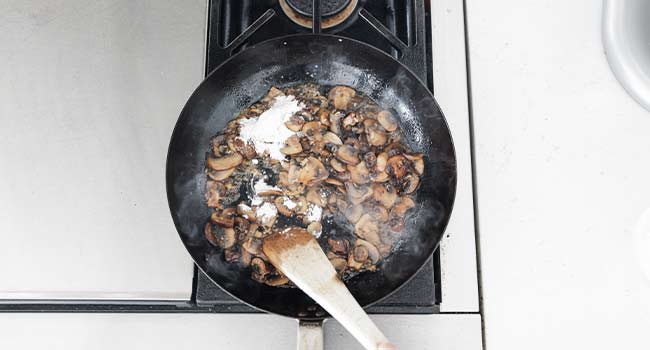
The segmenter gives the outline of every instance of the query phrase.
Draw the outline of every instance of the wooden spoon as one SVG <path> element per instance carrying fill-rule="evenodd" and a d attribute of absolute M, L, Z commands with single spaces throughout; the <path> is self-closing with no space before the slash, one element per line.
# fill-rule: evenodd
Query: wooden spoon
<path fill-rule="evenodd" d="M 294 227 L 282 232 L 275 233 L 265 238 L 263 245 L 263 251 L 273 265 L 302 290 L 332 315 L 336 319 L 368 350 L 387 350 L 395 348 L 376 326 L 357 302 L 343 283 L 338 277 L 335 270 L 315 239 L 306 229 Z"/>

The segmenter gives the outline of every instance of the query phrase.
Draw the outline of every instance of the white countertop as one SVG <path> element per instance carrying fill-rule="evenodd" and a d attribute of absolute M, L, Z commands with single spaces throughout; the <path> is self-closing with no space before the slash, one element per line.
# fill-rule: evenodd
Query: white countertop
<path fill-rule="evenodd" d="M 636 228 L 642 213 L 650 208 L 650 113 L 639 106 L 620 86 L 609 69 L 601 42 L 601 3 L 593 0 L 557 1 L 500 1 L 467 0 L 467 7 L 473 102 L 484 321 L 487 349 L 650 349 L 650 271 L 644 271 L 641 255 L 650 256 L 650 245 Z M 646 225 L 645 237 L 650 237 L 650 229 Z"/>

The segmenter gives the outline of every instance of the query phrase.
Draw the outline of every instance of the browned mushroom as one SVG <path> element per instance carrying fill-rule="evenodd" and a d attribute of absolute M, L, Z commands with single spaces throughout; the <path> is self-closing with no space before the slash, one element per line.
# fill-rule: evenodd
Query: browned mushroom
<path fill-rule="evenodd" d="M 347 109 L 349 104 L 352 97 L 356 95 L 356 91 L 350 87 L 344 86 L 336 86 L 330 90 L 328 96 L 332 103 L 336 109 L 343 110 Z"/>
<path fill-rule="evenodd" d="M 355 234 L 359 237 L 375 245 L 382 243 L 379 237 L 379 226 L 375 219 L 374 219 L 368 214 L 364 214 L 355 225 Z"/>
<path fill-rule="evenodd" d="M 234 217 L 235 224 L 234 222 L 234 227 L 237 238 L 238 241 L 242 241 L 249 236 L 250 228 L 250 222 L 244 218 L 239 216 Z"/>
<path fill-rule="evenodd" d="M 307 226 L 307 231 L 313 236 L 317 238 L 319 237 L 322 232 L 322 226 L 320 222 L 316 221 L 312 222 Z"/>
<path fill-rule="evenodd" d="M 380 222 L 384 222 L 388 220 L 389 216 L 389 212 L 388 211 L 383 205 L 375 203 L 366 203 L 364 206 L 364 213 L 368 214 L 376 220 Z"/>
<path fill-rule="evenodd" d="M 367 260 L 369 255 L 368 248 L 365 246 L 361 245 L 357 245 L 354 249 L 352 255 L 355 261 L 363 263 Z"/>
<path fill-rule="evenodd" d="M 286 276 L 278 274 L 273 274 L 266 279 L 264 283 L 270 286 L 276 287 L 279 286 L 286 284 L 290 281 L 289 280 Z"/>
<path fill-rule="evenodd" d="M 382 152 L 377 156 L 376 163 L 376 168 L 379 172 L 383 172 L 385 170 L 387 163 L 389 157 L 387 152 Z"/>
<path fill-rule="evenodd" d="M 289 185 L 294 185 L 298 184 L 298 177 L 300 170 L 300 168 L 296 163 L 292 162 L 289 167 L 289 168 L 287 176 L 287 181 Z"/>
<path fill-rule="evenodd" d="M 366 152 L 363 156 L 363 160 L 368 168 L 368 169 L 372 169 L 374 170 L 376 166 L 376 162 L 377 158 L 375 154 L 372 152 Z"/>
<path fill-rule="evenodd" d="M 310 156 L 304 160 L 301 164 L 302 168 L 299 170 L 297 179 L 299 183 L 308 186 L 312 186 L 319 183 L 328 178 L 329 173 L 321 161 L 315 158 Z"/>
<path fill-rule="evenodd" d="M 256 237 L 251 237 L 242 244 L 242 248 L 246 250 L 250 253 L 254 255 L 259 255 L 262 251 L 262 240 Z"/>
<path fill-rule="evenodd" d="M 328 109 L 324 108 L 320 108 L 318 112 L 318 118 L 321 123 L 322 124 L 326 126 L 330 126 L 331 124 L 329 117 L 330 119 L 330 112 Z"/>
<path fill-rule="evenodd" d="M 316 186 L 311 186 L 308 190 L 305 196 L 306 200 L 310 203 L 316 204 L 317 205 L 321 207 L 325 206 L 326 202 L 326 198 L 323 197 L 320 187 Z"/>
<path fill-rule="evenodd" d="M 236 242 L 236 237 L 234 229 L 230 228 L 219 228 L 208 223 L 206 226 L 204 231 L 206 239 L 212 244 L 216 246 L 226 249 L 233 247 Z"/>
<path fill-rule="evenodd" d="M 250 264 L 254 256 L 247 251 L 243 249 L 240 252 L 240 262 L 243 267 L 248 267 Z"/>
<path fill-rule="evenodd" d="M 210 220 L 214 223 L 222 227 L 231 228 L 234 226 L 234 216 L 236 209 L 234 208 L 226 208 L 220 211 L 217 211 L 211 214 Z"/>
<path fill-rule="evenodd" d="M 343 113 L 337 111 L 337 112 L 330 113 L 329 119 L 330 123 L 329 127 L 332 132 L 336 134 L 340 134 L 340 121 L 343 117 Z"/>
<path fill-rule="evenodd" d="M 331 258 L 330 261 L 332 265 L 337 272 L 338 273 L 342 272 L 346 267 L 347 266 L 347 262 L 346 259 L 339 257 L 333 257 L 335 258 Z"/>
<path fill-rule="evenodd" d="M 373 191 L 373 199 L 378 202 L 382 204 L 386 209 L 392 208 L 393 204 L 394 204 L 398 197 L 397 192 L 391 184 L 387 183 L 374 183 L 371 187 Z"/>
<path fill-rule="evenodd" d="M 335 239 L 329 238 L 328 240 L 328 244 L 330 248 L 331 251 L 335 254 L 343 256 L 347 255 L 349 247 L 349 243 L 347 240 L 343 239 Z"/>
<path fill-rule="evenodd" d="M 270 272 L 268 267 L 266 265 L 265 261 L 258 257 L 254 257 L 251 261 L 250 265 L 254 274 L 256 274 L 262 278 L 262 279 Z"/>
<path fill-rule="evenodd" d="M 265 96 L 261 101 L 268 102 L 274 99 L 275 97 L 280 96 L 284 96 L 284 93 L 279 89 L 273 86 L 269 89 L 269 90 Z"/>
<path fill-rule="evenodd" d="M 346 171 L 346 165 L 337 159 L 336 158 L 332 158 L 330 161 L 330 166 L 331 164 L 332 168 L 338 172 L 342 172 Z"/>
<path fill-rule="evenodd" d="M 413 174 L 408 174 L 404 179 L 402 186 L 401 193 L 406 194 L 410 194 L 414 192 L 418 187 L 420 180 L 420 179 L 417 175 Z"/>
<path fill-rule="evenodd" d="M 206 192 L 205 196 L 206 198 L 207 206 L 213 208 L 220 208 L 222 205 L 220 200 L 221 194 L 222 189 L 223 191 L 223 185 L 219 182 L 207 180 L 206 185 Z"/>
<path fill-rule="evenodd" d="M 279 196 L 274 200 L 274 203 L 279 213 L 285 216 L 291 216 L 294 214 L 293 213 L 292 209 L 298 206 L 287 197 Z M 286 203 L 293 203 L 293 204 L 292 208 L 289 208 Z"/>
<path fill-rule="evenodd" d="M 227 141 L 228 146 L 230 150 L 236 153 L 242 154 L 246 159 L 251 159 L 255 157 L 256 153 L 254 145 L 245 141 L 239 137 L 230 137 Z"/>
<path fill-rule="evenodd" d="M 326 128 L 318 121 L 312 121 L 304 124 L 301 130 L 303 134 L 311 140 L 319 141 L 322 140 L 323 135 L 322 134 Z"/>
<path fill-rule="evenodd" d="M 378 248 L 374 245 L 367 241 L 362 239 L 357 239 L 355 244 L 356 244 L 355 250 L 358 247 L 363 247 L 367 250 L 367 255 L 366 259 L 368 259 L 369 258 L 372 264 L 377 264 L 381 258 L 381 255 Z"/>
<path fill-rule="evenodd" d="M 364 126 L 368 144 L 375 146 L 381 146 L 385 144 L 388 139 L 385 130 L 378 124 L 376 120 L 370 119 L 364 119 Z"/>
<path fill-rule="evenodd" d="M 377 114 L 377 119 L 378 121 L 384 129 L 390 132 L 391 132 L 395 131 L 398 127 L 397 119 L 395 118 L 391 112 L 387 110 L 383 110 Z"/>
<path fill-rule="evenodd" d="M 340 138 L 334 133 L 330 131 L 328 131 L 323 135 L 322 139 L 325 144 L 343 145 L 341 144 L 343 144 Z"/>
<path fill-rule="evenodd" d="M 353 204 L 359 204 L 372 196 L 373 192 L 372 188 L 368 186 L 357 186 L 352 183 L 348 182 L 349 183 L 345 183 L 345 186 L 347 193 L 349 201 Z"/>
<path fill-rule="evenodd" d="M 206 163 L 209 168 L 213 170 L 224 170 L 232 168 L 237 166 L 242 163 L 243 159 L 240 153 L 234 153 L 219 158 L 215 158 L 211 156 L 207 157 Z"/>
<path fill-rule="evenodd" d="M 353 224 L 357 223 L 360 218 L 363 214 L 363 207 L 360 205 L 348 205 L 343 211 L 344 216 Z"/>
<path fill-rule="evenodd" d="M 384 171 L 380 172 L 371 172 L 370 175 L 370 180 L 374 182 L 378 182 L 379 183 L 388 181 L 390 178 L 390 176 Z"/>
<path fill-rule="evenodd" d="M 362 269 L 363 265 L 363 263 L 355 260 L 353 255 L 351 252 L 347 260 L 347 266 L 350 268 L 354 270 L 358 270 Z"/>
<path fill-rule="evenodd" d="M 412 161 L 414 170 L 415 170 L 418 175 L 422 175 L 424 172 L 424 163 L 423 156 L 420 152 L 419 154 L 405 154 L 404 156 L 408 159 Z"/>
<path fill-rule="evenodd" d="M 415 203 L 411 198 L 407 197 L 401 197 L 399 201 L 395 205 L 391 211 L 390 215 L 392 216 L 403 217 L 409 209 L 413 208 L 415 205 Z"/>
<path fill-rule="evenodd" d="M 400 155 L 395 155 L 388 159 L 386 167 L 386 171 L 389 175 L 399 179 L 403 178 L 408 172 L 409 168 L 409 162 L 404 156 Z"/>
<path fill-rule="evenodd" d="M 368 169 L 366 166 L 365 161 L 363 161 L 356 165 L 357 166 L 349 165 L 347 166 L 350 176 L 351 181 L 358 185 L 362 185 L 368 183 L 370 174 Z"/>
<path fill-rule="evenodd" d="M 305 121 L 303 117 L 297 114 L 293 114 L 292 116 L 288 118 L 285 122 L 285 126 L 290 130 L 296 132 L 300 131 L 304 125 Z"/>
<path fill-rule="evenodd" d="M 300 138 L 295 135 L 291 136 L 285 140 L 284 145 L 280 150 L 283 154 L 288 155 L 294 155 L 302 152 L 304 150 L 303 149 L 300 142 Z"/>
<path fill-rule="evenodd" d="M 359 123 L 363 119 L 358 113 L 352 112 L 350 113 L 349 113 L 342 119 L 341 124 L 342 128 L 346 130 L 350 130 Z"/>
<path fill-rule="evenodd" d="M 210 179 L 217 181 L 222 181 L 226 179 L 232 175 L 236 169 L 237 168 L 233 168 L 229 169 L 218 171 L 208 169 L 207 174 Z"/>
<path fill-rule="evenodd" d="M 240 257 L 240 253 L 233 247 L 232 247 L 228 249 L 224 249 L 224 260 L 229 263 L 234 263 L 238 261 Z"/>
<path fill-rule="evenodd" d="M 354 147 L 350 145 L 345 144 L 338 147 L 336 153 L 336 157 L 344 163 L 348 164 L 357 165 L 360 161 L 358 157 L 358 151 Z"/>
<path fill-rule="evenodd" d="M 343 187 L 344 185 L 344 183 L 336 179 L 332 178 L 327 178 L 329 179 L 324 180 L 325 183 L 339 187 Z"/>
<path fill-rule="evenodd" d="M 252 221 L 256 221 L 256 214 L 254 209 L 243 203 L 239 203 L 237 207 L 237 213 L 243 217 Z"/>

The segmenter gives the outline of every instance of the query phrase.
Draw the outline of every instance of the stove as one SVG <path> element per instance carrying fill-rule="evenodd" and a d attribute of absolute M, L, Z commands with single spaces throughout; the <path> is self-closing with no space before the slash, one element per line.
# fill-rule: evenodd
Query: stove
<path fill-rule="evenodd" d="M 456 147 L 458 170 L 458 184 L 455 206 L 444 238 L 439 249 L 416 276 L 397 292 L 368 309 L 370 313 L 393 314 L 432 314 L 437 317 L 462 314 L 473 320 L 479 310 L 474 224 L 469 118 L 467 99 L 465 45 L 462 0 L 331 0 L 320 3 L 307 0 L 208 0 L 207 12 L 204 74 L 208 74 L 221 63 L 250 45 L 281 36 L 299 33 L 319 32 L 343 36 L 362 41 L 388 53 L 407 66 L 427 84 L 436 97 L 447 117 Z M 176 272 L 177 277 L 183 275 L 184 294 L 168 294 L 155 291 L 88 294 L 81 291 L 61 296 L 50 293 L 7 294 L 0 302 L 0 312 L 128 312 L 179 313 L 253 313 L 258 311 L 233 298 L 224 292 L 196 268 L 192 269 L 188 261 L 189 269 Z M 149 276 L 137 270 L 124 269 L 118 272 L 138 281 L 149 281 Z M 312 20 L 313 12 L 322 14 L 320 20 Z M 129 244 L 144 244 L 133 237 Z"/>

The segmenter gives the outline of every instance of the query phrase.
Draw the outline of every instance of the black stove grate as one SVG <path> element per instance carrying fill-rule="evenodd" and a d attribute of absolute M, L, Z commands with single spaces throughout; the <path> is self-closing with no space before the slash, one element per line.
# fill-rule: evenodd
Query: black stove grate
<path fill-rule="evenodd" d="M 321 30 L 322 23 L 317 22 L 310 28 L 300 26 L 290 19 L 283 10 L 278 0 L 211 0 L 209 8 L 206 74 L 213 70 L 230 57 L 250 45 L 281 36 L 300 33 L 319 32 L 340 35 L 368 43 L 390 54 L 408 67 L 427 84 L 432 91 L 431 38 L 429 24 L 430 5 L 428 1 L 422 0 L 395 1 L 391 0 L 360 0 L 351 15 L 339 25 Z M 440 272 L 439 255 L 437 251 L 433 257 L 417 275 L 397 292 L 381 302 L 367 309 L 373 313 L 435 313 L 440 300 Z M 193 299 L 198 307 L 205 307 L 214 312 L 259 312 L 249 306 L 240 302 L 223 291 L 202 272 L 196 269 Z M 322 9 L 331 8 L 320 3 Z M 310 12 L 319 5 L 309 7 Z"/>

